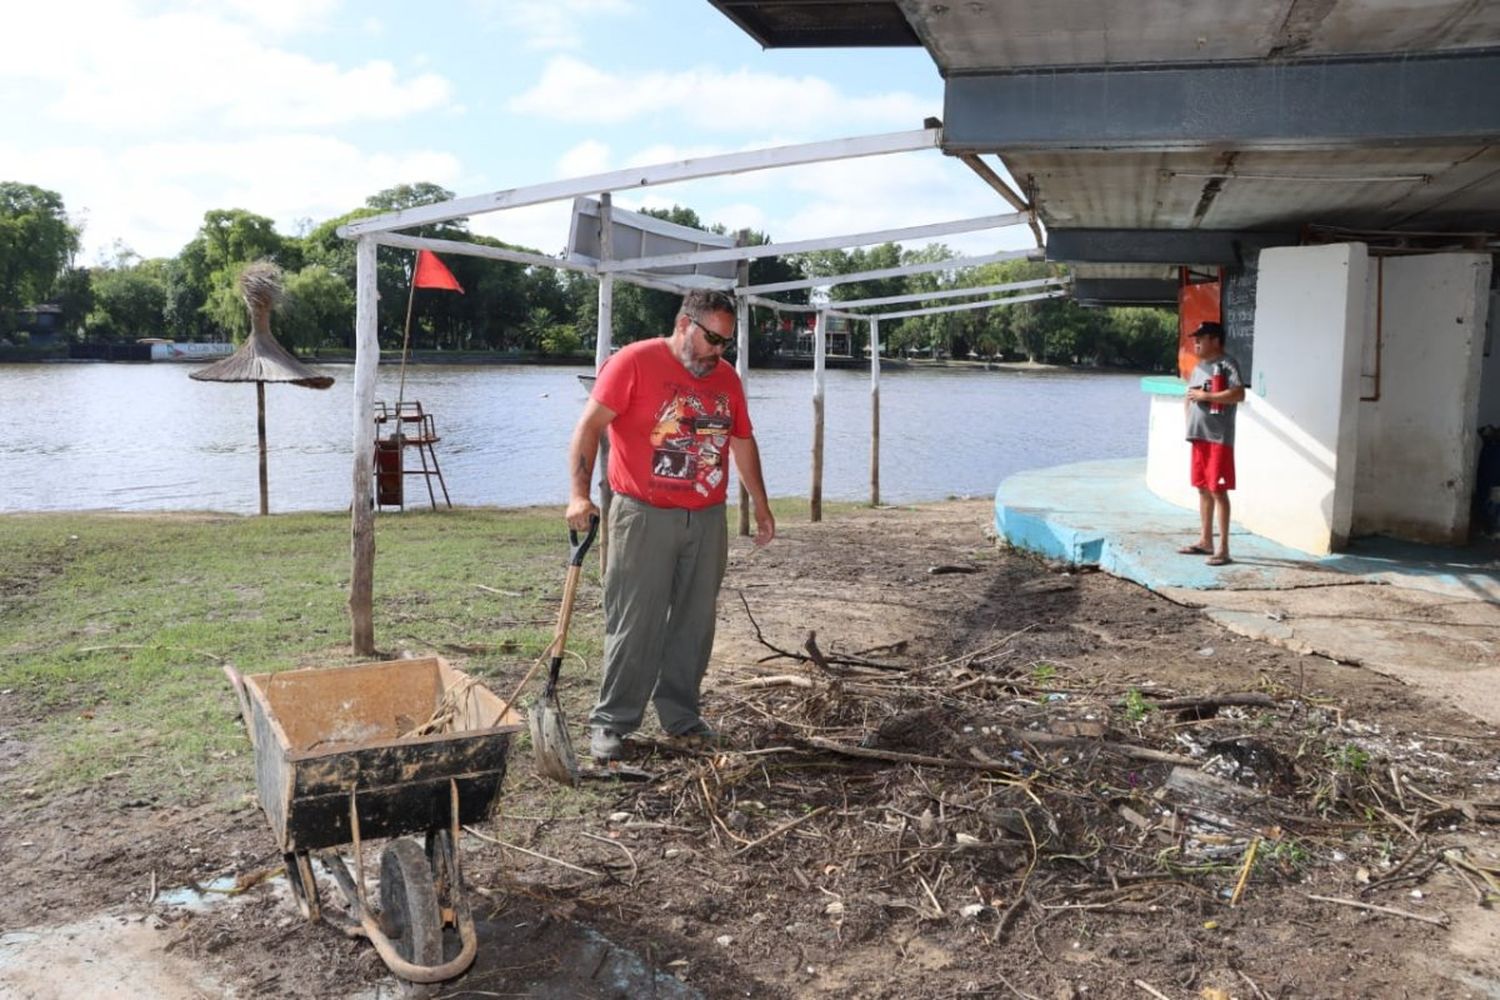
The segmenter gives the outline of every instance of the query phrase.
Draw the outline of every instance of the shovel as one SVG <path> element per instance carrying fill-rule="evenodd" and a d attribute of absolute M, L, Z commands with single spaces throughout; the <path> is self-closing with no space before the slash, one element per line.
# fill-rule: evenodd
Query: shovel
<path fill-rule="evenodd" d="M 541 698 L 528 711 L 528 722 L 538 773 L 566 785 L 577 785 L 579 769 L 557 694 L 557 687 L 574 600 L 584 558 L 598 532 L 599 518 L 593 515 L 587 533 L 580 543 L 578 532 L 569 529 L 571 551 L 556 634 L 551 649 L 551 659 L 548 679 Z"/>

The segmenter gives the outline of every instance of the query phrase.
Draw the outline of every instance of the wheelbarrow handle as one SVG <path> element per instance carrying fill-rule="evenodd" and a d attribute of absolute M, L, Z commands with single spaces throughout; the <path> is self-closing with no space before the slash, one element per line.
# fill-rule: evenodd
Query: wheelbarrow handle
<path fill-rule="evenodd" d="M 245 727 L 251 746 L 255 749 L 255 728 L 244 678 L 233 665 L 225 663 L 222 668 L 234 691 L 240 707 L 241 719 Z"/>
<path fill-rule="evenodd" d="M 570 543 L 572 547 L 570 555 L 570 565 L 581 567 L 585 556 L 596 537 L 600 522 L 598 513 L 590 515 L 590 525 L 586 534 L 580 543 L 578 531 L 569 528 Z"/>

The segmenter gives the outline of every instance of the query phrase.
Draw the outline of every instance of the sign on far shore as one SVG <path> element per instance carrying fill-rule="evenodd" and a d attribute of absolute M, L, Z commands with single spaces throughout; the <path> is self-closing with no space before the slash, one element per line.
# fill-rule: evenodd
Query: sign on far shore
<path fill-rule="evenodd" d="M 180 343 L 153 339 L 140 342 L 150 344 L 150 361 L 207 361 L 228 357 L 233 353 L 234 345 L 229 343 Z"/>

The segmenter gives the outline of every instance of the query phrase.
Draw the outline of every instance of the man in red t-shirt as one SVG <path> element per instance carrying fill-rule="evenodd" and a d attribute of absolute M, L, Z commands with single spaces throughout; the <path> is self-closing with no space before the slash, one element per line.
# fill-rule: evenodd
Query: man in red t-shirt
<path fill-rule="evenodd" d="M 623 737 L 640 726 L 648 699 L 653 702 L 665 732 L 715 743 L 718 737 L 699 715 L 699 695 L 713 643 L 718 591 L 727 565 L 726 493 L 730 455 L 751 498 L 757 526 L 756 545 L 766 545 L 776 534 L 742 386 L 735 369 L 720 357 L 735 336 L 736 310 L 733 297 L 723 292 L 695 291 L 686 294 L 669 337 L 638 341 L 619 350 L 600 371 L 590 399 L 574 431 L 570 449 L 571 497 L 565 514 L 570 529 L 584 531 L 598 510 L 591 499 L 591 478 L 600 436 L 607 427 L 610 446 L 608 480 L 614 495 L 609 521 L 610 554 L 604 580 L 605 637 L 604 672 L 599 699 L 590 716 L 592 756 L 602 762 L 620 757 Z"/>

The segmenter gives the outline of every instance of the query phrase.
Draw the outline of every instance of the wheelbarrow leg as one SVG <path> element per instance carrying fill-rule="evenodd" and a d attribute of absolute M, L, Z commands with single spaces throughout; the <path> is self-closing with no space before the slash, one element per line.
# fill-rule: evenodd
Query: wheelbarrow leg
<path fill-rule="evenodd" d="M 459 818 L 457 780 L 450 779 L 450 821 L 448 827 L 434 826 L 428 830 L 425 838 L 426 856 L 430 867 L 444 926 L 458 927 L 466 900 L 457 845 L 460 841 L 461 828 Z"/>
<path fill-rule="evenodd" d="M 300 912 L 309 922 L 316 923 L 321 919 L 321 910 L 317 887 L 308 850 L 288 852 L 284 855 L 289 887 Z"/>

